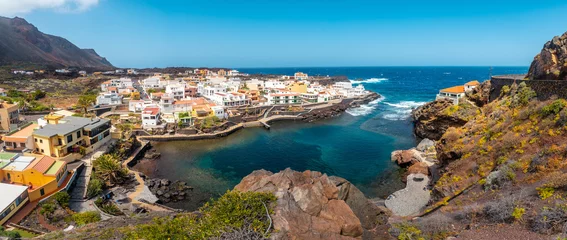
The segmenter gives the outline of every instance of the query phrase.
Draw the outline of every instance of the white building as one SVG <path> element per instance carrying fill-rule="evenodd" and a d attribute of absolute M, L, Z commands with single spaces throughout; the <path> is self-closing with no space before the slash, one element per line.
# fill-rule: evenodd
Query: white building
<path fill-rule="evenodd" d="M 301 72 L 296 72 L 294 75 L 294 79 L 297 80 L 308 80 L 308 74 Z"/>
<path fill-rule="evenodd" d="M 115 93 L 102 93 L 97 96 L 96 103 L 98 105 L 117 105 L 122 104 L 122 96 L 119 95 Z"/>
<path fill-rule="evenodd" d="M 152 106 L 156 107 L 158 106 L 151 101 L 137 100 L 130 100 L 129 103 L 129 111 L 132 112 L 139 112 L 143 111 L 146 107 L 150 107 Z"/>
<path fill-rule="evenodd" d="M 465 92 L 471 91 L 480 85 L 480 82 L 479 82 L 475 80 L 473 81 L 467 82 L 464 86 Z"/>
<path fill-rule="evenodd" d="M 133 83 L 131 79 L 129 78 L 121 78 L 119 79 L 112 79 L 101 84 L 101 90 L 104 92 L 108 91 L 108 88 L 111 87 L 116 87 L 117 90 L 124 89 L 133 88 Z"/>
<path fill-rule="evenodd" d="M 287 93 L 270 93 L 265 96 L 270 104 L 277 105 L 279 105 L 302 104 L 301 95 L 298 93 L 294 93 L 291 92 Z"/>
<path fill-rule="evenodd" d="M 250 105 L 251 101 L 251 100 L 246 98 L 246 95 L 241 93 L 235 92 L 232 92 L 228 93 L 215 93 L 214 95 L 207 97 L 216 104 L 220 106 L 227 107 L 238 107 Z"/>
<path fill-rule="evenodd" d="M 142 80 L 142 88 L 147 91 L 149 89 L 160 89 L 165 87 L 165 85 L 163 81 L 158 77 L 151 77 Z"/>
<path fill-rule="evenodd" d="M 332 86 L 335 88 L 344 89 L 348 89 L 353 88 L 352 83 L 350 82 L 337 82 Z"/>
<path fill-rule="evenodd" d="M 228 90 L 224 87 L 218 85 L 214 86 L 207 86 L 201 85 L 203 86 L 198 87 L 198 93 L 203 96 L 207 98 L 209 98 L 217 93 L 226 93 L 227 91 Z"/>
<path fill-rule="evenodd" d="M 235 70 L 231 70 L 227 72 L 227 76 L 236 76 L 240 75 L 239 71 Z"/>
<path fill-rule="evenodd" d="M 150 129 L 155 128 L 161 125 L 160 116 L 160 109 L 157 107 L 146 107 L 142 112 L 142 127 L 145 129 Z"/>
<path fill-rule="evenodd" d="M 165 93 L 172 96 L 173 98 L 177 99 L 181 99 L 185 97 L 185 84 L 170 84 L 172 85 L 167 85 L 165 89 Z"/>
<path fill-rule="evenodd" d="M 264 83 L 264 87 L 267 89 L 284 89 L 286 86 L 285 82 L 279 81 L 265 81 Z"/>
<path fill-rule="evenodd" d="M 436 97 L 436 100 L 443 99 L 448 99 L 453 101 L 453 104 L 458 105 L 459 101 L 459 99 L 464 97 L 465 95 L 465 90 L 464 86 L 456 86 L 448 88 L 447 88 L 440 90 Z"/>
<path fill-rule="evenodd" d="M 211 109 L 213 111 L 214 115 L 220 119 L 226 119 L 227 117 L 227 115 L 225 109 L 221 106 L 212 106 Z"/>

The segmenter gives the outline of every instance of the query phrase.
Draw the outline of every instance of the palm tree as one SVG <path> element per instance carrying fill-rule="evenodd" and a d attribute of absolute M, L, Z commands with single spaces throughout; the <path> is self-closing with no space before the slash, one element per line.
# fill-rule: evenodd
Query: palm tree
<path fill-rule="evenodd" d="M 116 155 L 105 154 L 93 161 L 93 166 L 95 170 L 96 175 L 105 182 L 109 185 L 113 185 L 116 183 L 121 183 L 127 175 L 127 170 L 122 167 Z"/>
<path fill-rule="evenodd" d="M 96 95 L 88 94 L 84 94 L 80 96 L 77 103 L 77 106 L 83 109 L 85 115 L 86 115 L 88 111 L 88 107 L 91 107 L 95 102 L 96 104 Z"/>

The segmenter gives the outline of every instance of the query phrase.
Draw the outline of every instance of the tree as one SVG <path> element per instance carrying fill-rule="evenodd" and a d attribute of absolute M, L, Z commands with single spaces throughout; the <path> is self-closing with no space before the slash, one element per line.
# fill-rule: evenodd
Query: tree
<path fill-rule="evenodd" d="M 96 104 L 96 95 L 87 93 L 85 93 L 79 97 L 77 104 L 77 106 L 83 109 L 85 115 L 88 111 L 88 107 L 92 106 L 95 102 Z"/>
<path fill-rule="evenodd" d="M 109 154 L 105 154 L 93 161 L 93 166 L 95 170 L 96 175 L 108 185 L 113 185 L 116 183 L 121 183 L 127 175 L 127 170 L 122 167 L 118 159 L 118 156 Z"/>

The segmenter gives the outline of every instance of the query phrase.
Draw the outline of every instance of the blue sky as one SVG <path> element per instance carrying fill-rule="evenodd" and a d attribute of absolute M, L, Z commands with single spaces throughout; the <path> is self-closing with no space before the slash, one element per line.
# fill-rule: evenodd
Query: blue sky
<path fill-rule="evenodd" d="M 22 16 L 35 25 L 43 32 L 64 37 L 83 48 L 93 48 L 117 67 L 155 67 L 178 66 L 241 67 L 337 66 L 477 66 L 527 66 L 546 41 L 567 31 L 567 23 L 564 19 L 567 8 L 567 2 L 560 0 L 523 1 L 499 0 L 453 1 L 443 0 L 368 1 L 296 0 L 279 1 L 269 0 L 234 1 L 224 0 L 63 0 L 71 4 L 84 3 L 79 11 L 69 6 L 41 7 L 3 15 Z"/>

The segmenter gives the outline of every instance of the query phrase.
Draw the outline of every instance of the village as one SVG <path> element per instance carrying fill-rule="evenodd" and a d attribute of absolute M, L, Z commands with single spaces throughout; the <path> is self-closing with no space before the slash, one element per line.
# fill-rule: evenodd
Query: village
<path fill-rule="evenodd" d="M 26 234 L 42 234 L 65 225 L 60 218 L 55 217 L 57 210 L 49 210 L 50 206 L 68 207 L 68 217 L 93 212 L 107 218 L 118 212 L 131 214 L 148 211 L 176 211 L 158 203 L 162 197 L 149 190 L 140 174 L 130 169 L 128 164 L 141 154 L 150 141 L 186 140 L 225 136 L 239 129 L 247 127 L 270 127 L 269 122 L 281 120 L 296 120 L 313 121 L 335 116 L 350 107 L 355 107 L 377 98 L 378 94 L 368 91 L 360 84 L 355 86 L 349 81 L 328 81 L 330 77 L 311 77 L 299 71 L 292 76 L 278 76 L 252 77 L 234 70 L 196 69 L 176 75 L 160 73 L 139 74 L 134 70 L 111 73 L 115 78 L 102 82 L 94 94 L 82 97 L 74 109 L 60 109 L 52 108 L 44 115 L 29 115 L 21 111 L 19 104 L 6 96 L 7 90 L 1 89 L 3 99 L 0 103 L 0 128 L 3 144 L 0 160 L 0 191 L 4 193 L 0 207 L 0 224 Z M 105 179 L 103 186 L 94 186 L 101 174 L 95 165 L 108 158 L 117 163 L 130 187 L 117 189 L 114 180 Z M 116 194 L 120 195 L 119 199 L 130 199 L 124 202 L 102 201 L 105 197 Z M 59 198 L 67 199 L 65 203 L 54 204 Z M 35 93 L 30 89 L 20 93 L 30 95 Z M 13 74 L 27 74 L 16 70 Z M 49 222 L 57 218 L 59 223 Z M 50 213 L 45 214 L 46 207 Z"/>

